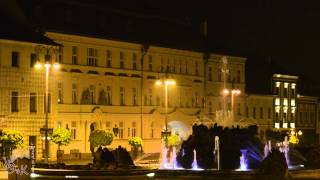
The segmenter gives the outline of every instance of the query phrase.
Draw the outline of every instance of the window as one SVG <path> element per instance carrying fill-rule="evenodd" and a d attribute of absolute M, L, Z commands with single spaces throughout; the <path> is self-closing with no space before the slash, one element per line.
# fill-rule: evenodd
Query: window
<path fill-rule="evenodd" d="M 72 84 L 72 104 L 78 104 L 77 88 L 77 84 Z"/>
<path fill-rule="evenodd" d="M 59 84 L 58 82 L 58 102 L 59 104 L 63 104 L 63 89 L 61 81 Z"/>
<path fill-rule="evenodd" d="M 188 63 L 189 62 L 185 61 L 185 73 L 188 74 Z"/>
<path fill-rule="evenodd" d="M 264 108 L 260 107 L 260 119 L 263 119 L 263 109 Z"/>
<path fill-rule="evenodd" d="M 292 84 L 291 85 L 291 98 L 294 99 L 295 97 L 295 89 L 296 85 L 294 83 Z"/>
<path fill-rule="evenodd" d="M 221 70 L 219 68 L 218 73 L 218 81 L 222 81 L 221 74 Z"/>
<path fill-rule="evenodd" d="M 211 113 L 212 113 L 212 103 L 213 102 L 209 101 L 208 106 L 208 112 Z"/>
<path fill-rule="evenodd" d="M 156 106 L 160 106 L 160 98 L 161 97 L 157 96 L 156 101 Z"/>
<path fill-rule="evenodd" d="M 107 86 L 107 105 L 112 105 L 112 91 L 111 86 Z"/>
<path fill-rule="evenodd" d="M 163 56 L 160 57 L 161 61 L 161 66 L 160 69 L 161 67 L 160 72 L 164 72 L 164 60 Z"/>
<path fill-rule="evenodd" d="M 18 108 L 18 92 L 12 92 L 11 95 L 11 112 L 18 112 L 19 111 Z"/>
<path fill-rule="evenodd" d="M 30 93 L 30 103 L 29 101 L 30 105 L 29 103 L 30 112 L 33 113 L 37 112 L 37 108 L 36 104 L 37 106 L 36 98 L 36 96 L 37 98 L 36 93 Z"/>
<path fill-rule="evenodd" d="M 175 57 L 173 60 L 173 72 L 176 73 L 176 64 L 177 62 Z"/>
<path fill-rule="evenodd" d="M 122 68 L 123 70 L 124 66 L 124 61 L 125 57 L 123 52 L 120 52 L 120 68 Z"/>
<path fill-rule="evenodd" d="M 136 53 L 133 53 L 133 58 L 132 56 L 133 62 L 133 68 L 132 66 L 133 70 L 137 70 L 137 57 Z"/>
<path fill-rule="evenodd" d="M 19 52 L 12 52 L 12 60 L 11 58 L 12 62 L 12 67 L 19 67 L 19 56 L 20 56 Z"/>
<path fill-rule="evenodd" d="M 237 72 L 237 83 L 240 83 L 241 79 L 241 73 L 239 69 Z"/>
<path fill-rule="evenodd" d="M 30 66 L 32 69 L 35 65 L 37 61 L 37 55 L 35 53 L 31 53 L 30 56 Z"/>
<path fill-rule="evenodd" d="M 108 121 L 106 123 L 106 130 L 111 132 L 111 123 L 112 122 Z"/>
<path fill-rule="evenodd" d="M 121 120 L 121 122 L 119 122 L 119 130 L 118 134 L 120 139 L 124 138 L 123 137 L 123 134 L 124 124 Z"/>
<path fill-rule="evenodd" d="M 271 119 L 271 108 L 268 108 L 268 119 Z"/>
<path fill-rule="evenodd" d="M 199 75 L 199 70 L 198 67 L 199 69 L 198 65 L 198 61 L 196 61 L 195 64 L 195 75 Z"/>
<path fill-rule="evenodd" d="M 113 67 L 112 66 L 112 54 L 110 50 L 107 50 L 106 53 L 106 66 L 109 68 Z"/>
<path fill-rule="evenodd" d="M 182 60 L 180 58 L 179 63 L 179 73 L 182 73 Z"/>
<path fill-rule="evenodd" d="M 87 65 L 92 66 L 97 66 L 97 49 L 93 48 L 87 48 Z"/>
<path fill-rule="evenodd" d="M 44 112 L 46 112 L 47 111 L 47 107 L 48 107 L 48 113 L 52 112 L 51 111 L 51 95 L 49 92 L 48 97 L 47 99 L 45 95 L 44 98 Z"/>
<path fill-rule="evenodd" d="M 151 122 L 150 127 L 150 138 L 154 138 L 154 122 Z"/>
<path fill-rule="evenodd" d="M 137 106 L 137 89 L 135 88 L 132 89 L 133 95 L 132 99 L 133 97 L 133 105 L 136 106 Z"/>
<path fill-rule="evenodd" d="M 76 139 L 76 125 L 77 125 L 75 121 L 72 121 L 71 124 L 71 139 Z"/>
<path fill-rule="evenodd" d="M 241 104 L 239 102 L 237 105 L 237 115 L 241 115 Z"/>
<path fill-rule="evenodd" d="M 121 106 L 125 105 L 125 91 L 124 87 L 120 87 L 120 104 Z"/>
<path fill-rule="evenodd" d="M 288 88 L 285 88 L 283 89 L 284 97 L 285 98 L 289 97 L 288 96 Z"/>
<path fill-rule="evenodd" d="M 144 105 L 147 106 L 148 104 L 147 105 L 148 101 L 147 95 L 144 95 Z"/>
<path fill-rule="evenodd" d="M 152 71 L 153 70 L 152 61 L 152 55 L 149 55 L 149 71 Z"/>
<path fill-rule="evenodd" d="M 208 80 L 211 81 L 212 81 L 212 67 L 208 67 Z"/>
<path fill-rule="evenodd" d="M 136 122 L 134 122 L 136 121 L 132 122 L 132 135 L 131 133 L 132 137 L 134 137 L 136 136 Z"/>
<path fill-rule="evenodd" d="M 256 119 L 256 108 L 254 106 L 253 111 L 253 118 Z"/>
<path fill-rule="evenodd" d="M 94 85 L 90 85 L 89 94 L 90 94 L 90 98 L 91 102 L 89 103 L 94 104 L 95 104 L 95 86 Z"/>
<path fill-rule="evenodd" d="M 78 53 L 78 48 L 76 46 L 72 46 L 72 64 L 76 65 L 77 63 L 78 65 L 78 59 L 77 61 L 78 57 L 77 59 Z"/>
<path fill-rule="evenodd" d="M 63 47 L 60 47 L 58 51 L 58 63 L 63 63 Z"/>
<path fill-rule="evenodd" d="M 247 105 L 246 110 L 246 117 L 249 117 L 249 107 Z"/>
<path fill-rule="evenodd" d="M 149 105 L 152 106 L 153 105 L 152 98 L 152 89 L 149 89 Z"/>

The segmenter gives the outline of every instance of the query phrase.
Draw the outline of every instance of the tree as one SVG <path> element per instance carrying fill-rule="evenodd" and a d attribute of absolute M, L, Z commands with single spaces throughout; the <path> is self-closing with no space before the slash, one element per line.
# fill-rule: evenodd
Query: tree
<path fill-rule="evenodd" d="M 114 136 L 112 132 L 103 130 L 95 130 L 91 132 L 89 137 L 89 141 L 93 147 L 97 147 L 110 145 L 112 143 L 113 139 Z"/>
<path fill-rule="evenodd" d="M 171 135 L 170 135 L 167 140 L 168 141 L 168 145 L 170 148 L 177 147 L 181 142 L 181 140 L 179 136 L 175 134 Z"/>
<path fill-rule="evenodd" d="M 138 148 L 141 147 L 142 147 L 142 139 L 139 137 L 132 137 L 128 140 L 129 146 L 130 144 L 132 148 L 132 152 L 133 158 L 136 158 L 138 155 Z"/>
<path fill-rule="evenodd" d="M 22 133 L 19 132 L 14 130 L 3 130 L 0 134 L 0 142 L 2 145 L 5 157 L 6 156 L 10 156 L 12 151 L 13 150 L 17 148 L 22 146 L 24 141 Z"/>
<path fill-rule="evenodd" d="M 131 137 L 128 141 L 129 143 L 132 147 L 137 149 L 142 146 L 142 139 L 139 137 Z"/>
<path fill-rule="evenodd" d="M 64 128 L 58 128 L 54 130 L 52 135 L 51 136 L 52 142 L 58 145 L 58 150 L 60 150 L 60 146 L 64 145 L 65 146 L 69 144 L 70 144 L 71 140 L 71 134 L 70 130 L 68 130 Z"/>

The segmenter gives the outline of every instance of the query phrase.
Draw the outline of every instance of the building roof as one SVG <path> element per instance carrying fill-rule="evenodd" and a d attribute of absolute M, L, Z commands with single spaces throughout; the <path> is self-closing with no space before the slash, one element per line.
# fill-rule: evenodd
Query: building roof
<path fill-rule="evenodd" d="M 46 31 L 86 36 L 112 40 L 116 40 L 137 43 L 187 50 L 203 51 L 203 40 L 200 33 L 199 26 L 195 27 L 194 24 L 189 23 L 179 20 L 162 17 L 158 15 L 141 13 L 129 11 L 112 7 L 107 3 L 101 3 L 76 0 L 63 1 L 57 0 L 31 0 L 27 1 L 19 0 L 19 3 L 28 20 L 32 22 L 33 26 L 37 27 L 41 31 Z"/>

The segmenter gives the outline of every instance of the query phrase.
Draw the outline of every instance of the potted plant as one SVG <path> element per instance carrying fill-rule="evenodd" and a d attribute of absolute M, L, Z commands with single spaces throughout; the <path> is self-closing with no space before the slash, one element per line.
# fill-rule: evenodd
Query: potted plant
<path fill-rule="evenodd" d="M 62 162 L 64 151 L 60 149 L 60 146 L 65 146 L 69 144 L 70 144 L 71 140 L 71 134 L 70 130 L 65 129 L 60 127 L 61 128 L 54 129 L 54 130 L 51 136 L 52 142 L 58 145 L 57 156 L 57 164 L 62 163 Z"/>
<path fill-rule="evenodd" d="M 138 149 L 142 147 L 142 139 L 139 137 L 132 137 L 128 140 L 129 144 L 130 146 L 131 144 L 131 149 L 132 155 L 134 159 L 138 156 Z"/>

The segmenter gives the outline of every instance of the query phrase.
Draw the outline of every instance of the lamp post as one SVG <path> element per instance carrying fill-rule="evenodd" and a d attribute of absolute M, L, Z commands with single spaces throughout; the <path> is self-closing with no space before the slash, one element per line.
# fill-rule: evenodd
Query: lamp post
<path fill-rule="evenodd" d="M 292 129 L 290 133 L 290 136 L 289 141 L 294 144 L 298 144 L 299 143 L 299 139 L 298 136 L 302 136 L 303 132 L 301 130 L 297 131 L 294 130 L 296 129 Z M 292 142 L 294 141 L 297 143 Z M 292 138 L 293 137 L 295 138 Z"/>
<path fill-rule="evenodd" d="M 234 100 L 235 102 L 234 97 L 235 96 L 236 96 L 240 94 L 241 92 L 241 91 L 237 89 L 233 89 L 231 92 L 231 110 L 233 113 L 234 109 Z"/>
<path fill-rule="evenodd" d="M 46 54 L 45 57 L 45 64 L 42 64 L 39 62 L 36 63 L 35 66 L 37 69 L 41 69 L 43 66 L 45 69 L 45 96 L 44 100 L 45 108 L 45 123 L 44 128 L 40 128 L 40 132 L 45 135 L 44 136 L 45 145 L 44 152 L 44 159 L 45 163 L 48 163 L 49 151 L 49 134 L 52 133 L 52 128 L 49 128 L 48 125 L 48 121 L 49 103 L 49 76 L 50 70 L 53 66 L 54 69 L 59 69 L 60 67 L 61 66 L 57 63 L 51 63 L 50 60 L 51 59 L 49 54 Z"/>
<path fill-rule="evenodd" d="M 165 144 L 167 148 L 167 139 L 168 135 L 172 134 L 171 133 L 168 129 L 168 86 L 170 85 L 174 85 L 176 84 L 175 80 L 171 79 L 165 79 L 164 81 L 160 80 L 156 81 L 156 85 L 164 85 L 165 91 L 165 130 L 166 131 L 162 132 L 162 136 L 166 137 L 165 138 Z"/>

